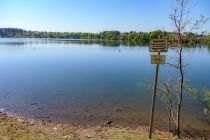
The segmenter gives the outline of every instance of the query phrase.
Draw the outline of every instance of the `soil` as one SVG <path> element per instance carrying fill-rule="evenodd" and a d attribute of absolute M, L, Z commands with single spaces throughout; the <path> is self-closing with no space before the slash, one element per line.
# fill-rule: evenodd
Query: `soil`
<path fill-rule="evenodd" d="M 105 140 L 107 139 L 112 140 L 123 140 L 132 139 L 130 140 L 148 139 L 148 127 L 143 125 L 139 127 L 128 127 L 117 125 L 114 120 L 109 120 L 101 121 L 101 125 L 95 125 L 100 123 L 98 122 L 93 126 L 85 125 L 89 123 L 77 123 L 77 126 L 73 123 L 59 123 L 55 121 L 42 120 L 42 118 L 36 119 L 28 119 L 9 115 L 3 112 L 0 112 L 0 140 L 8 140 L 12 139 L 23 140 L 28 140 L 32 139 L 39 140 L 58 140 L 62 139 L 67 140 L 75 140 L 79 139 L 84 140 L 88 139 L 92 140 L 96 140 L 100 139 Z M 196 129 L 190 129 L 188 130 L 183 130 L 182 135 L 182 139 L 208 139 L 210 134 L 204 131 L 198 133 Z M 160 129 L 155 129 L 154 132 L 153 139 L 157 140 L 162 139 L 168 140 L 175 139 L 171 133 Z M 80 120 L 84 122 L 89 120 L 85 117 L 84 120 Z"/>

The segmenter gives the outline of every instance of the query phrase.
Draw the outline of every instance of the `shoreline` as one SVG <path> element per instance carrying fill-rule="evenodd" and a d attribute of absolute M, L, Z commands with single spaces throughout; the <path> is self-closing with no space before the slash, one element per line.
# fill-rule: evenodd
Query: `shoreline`
<path fill-rule="evenodd" d="M 8 131 L 3 138 L 9 136 L 7 137 L 16 139 L 16 135 L 19 138 L 22 134 L 24 139 L 26 134 L 27 139 L 37 139 L 41 138 L 56 139 L 112 139 L 121 138 L 119 139 L 136 138 L 134 139 L 143 138 L 143 139 L 147 138 L 147 128 L 145 127 L 139 127 L 141 128 L 134 130 L 129 129 L 131 128 L 118 128 L 108 125 L 111 123 L 109 122 L 103 126 L 88 127 L 84 127 L 86 128 L 79 126 L 73 126 L 69 124 L 63 124 L 51 122 L 47 122 L 30 119 L 22 118 L 23 117 L 12 116 L 2 112 L 0 112 L 0 121 L 1 125 L 0 129 L 2 129 L 2 127 L 6 126 L 6 131 Z M 158 131 L 156 130 L 155 132 L 154 139 L 168 139 L 173 137 L 170 133 Z M 2 133 L 1 135 L 2 130 L 0 130 L 0 140 L 2 137 Z M 19 131 L 23 132 L 21 134 Z"/>
<path fill-rule="evenodd" d="M 93 126 L 87 126 L 77 125 L 77 126 L 67 123 L 69 124 L 60 123 L 52 121 L 47 121 L 34 119 L 30 119 L 17 116 L 1 111 L 0 112 L 0 139 L 9 138 L 18 139 L 38 139 L 42 138 L 51 139 L 123 139 L 148 139 L 148 127 L 144 126 L 140 126 L 137 128 L 126 127 L 114 125 L 112 125 L 112 121 L 106 121 L 103 125 Z M 187 133 L 183 133 L 182 139 L 202 139 L 209 138 L 209 135 L 206 135 L 204 131 L 203 134 L 197 133 L 192 130 L 188 130 L 188 135 Z M 154 129 L 154 139 L 175 139 L 172 133 L 159 129 Z M 192 135 L 193 132 L 196 135 Z"/>

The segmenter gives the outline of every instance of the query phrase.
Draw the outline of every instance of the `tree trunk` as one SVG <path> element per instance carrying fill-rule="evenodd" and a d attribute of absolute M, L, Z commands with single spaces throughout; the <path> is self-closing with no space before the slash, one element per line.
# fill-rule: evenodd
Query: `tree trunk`
<path fill-rule="evenodd" d="M 179 68 L 181 77 L 180 82 L 180 88 L 179 92 L 180 92 L 177 110 L 177 119 L 176 130 L 176 134 L 180 139 L 180 125 L 181 111 L 183 96 L 183 92 L 184 76 L 183 67 L 182 62 L 183 64 L 182 59 L 182 51 L 183 47 L 181 46 L 179 54 L 179 64 L 180 64 Z"/>
<path fill-rule="evenodd" d="M 172 131 L 171 119 L 172 117 L 172 107 L 173 109 L 172 102 L 172 101 L 169 97 L 170 107 L 167 109 L 169 109 L 169 113 L 168 126 L 169 131 Z"/>

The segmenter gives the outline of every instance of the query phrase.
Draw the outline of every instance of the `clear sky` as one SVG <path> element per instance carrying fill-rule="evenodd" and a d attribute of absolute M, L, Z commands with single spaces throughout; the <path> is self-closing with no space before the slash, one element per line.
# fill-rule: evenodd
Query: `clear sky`
<path fill-rule="evenodd" d="M 98 32 L 108 30 L 131 31 L 150 31 L 163 28 L 168 31 L 174 30 L 169 19 L 171 0 L 0 0 L 0 28 L 5 27 L 14 27 L 21 28 L 29 30 L 46 31 L 77 32 L 77 31 L 86 32 Z M 195 18 L 202 14 L 206 16 L 206 17 L 210 17 L 210 0 L 191 0 L 190 9 L 192 11 L 191 16 Z M 206 25 L 201 28 L 201 30 L 210 32 L 210 20 Z"/>

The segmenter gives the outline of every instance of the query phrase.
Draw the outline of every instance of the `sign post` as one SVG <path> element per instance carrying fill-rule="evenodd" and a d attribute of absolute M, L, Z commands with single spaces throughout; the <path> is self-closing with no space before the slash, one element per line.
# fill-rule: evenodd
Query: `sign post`
<path fill-rule="evenodd" d="M 168 51 L 167 42 L 165 39 L 153 39 L 155 40 L 151 40 L 150 43 L 149 51 L 152 52 L 156 52 L 159 54 L 157 55 L 151 55 L 151 64 L 156 64 L 155 74 L 153 90 L 152 104 L 151 108 L 150 125 L 149 132 L 149 136 L 150 140 L 152 138 L 153 124 L 154 118 L 155 106 L 157 91 L 158 80 L 159 68 L 159 64 L 165 64 L 166 56 L 164 55 L 160 55 L 160 52 L 166 52 Z"/>

